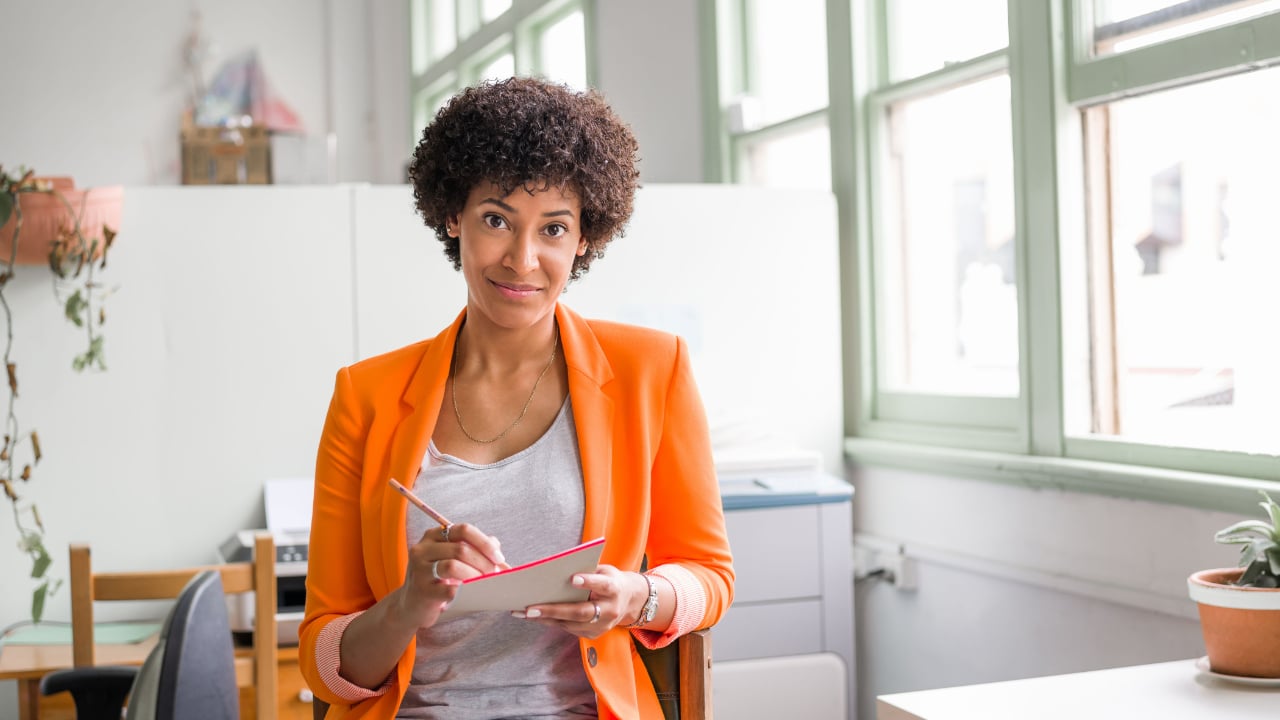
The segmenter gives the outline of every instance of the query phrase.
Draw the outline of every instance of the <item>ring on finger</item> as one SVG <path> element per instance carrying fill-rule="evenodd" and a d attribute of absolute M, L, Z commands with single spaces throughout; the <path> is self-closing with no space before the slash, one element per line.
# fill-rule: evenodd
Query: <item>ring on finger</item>
<path fill-rule="evenodd" d="M 588 623 L 595 623 L 600 619 L 601 609 L 598 603 L 593 603 L 594 610 L 594 614 Z"/>
<path fill-rule="evenodd" d="M 444 542 L 448 542 L 450 541 L 449 537 L 452 524 L 448 524 L 443 526 L 441 533 L 442 541 Z"/>
<path fill-rule="evenodd" d="M 443 581 L 445 578 L 441 576 L 438 572 L 438 565 L 440 561 L 438 559 L 432 563 L 432 574 L 433 578 L 437 581 Z"/>

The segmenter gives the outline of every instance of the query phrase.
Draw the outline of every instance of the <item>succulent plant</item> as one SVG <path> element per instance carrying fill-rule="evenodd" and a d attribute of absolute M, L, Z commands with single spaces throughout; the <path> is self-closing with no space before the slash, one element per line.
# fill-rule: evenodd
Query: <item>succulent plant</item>
<path fill-rule="evenodd" d="M 1239 565 L 1245 569 L 1240 578 L 1233 584 L 1239 586 L 1270 588 L 1280 587 L 1280 506 L 1264 491 L 1259 491 L 1265 500 L 1259 503 L 1267 515 L 1269 521 L 1255 520 L 1243 520 L 1217 532 L 1214 538 L 1218 543 L 1243 545 Z"/>

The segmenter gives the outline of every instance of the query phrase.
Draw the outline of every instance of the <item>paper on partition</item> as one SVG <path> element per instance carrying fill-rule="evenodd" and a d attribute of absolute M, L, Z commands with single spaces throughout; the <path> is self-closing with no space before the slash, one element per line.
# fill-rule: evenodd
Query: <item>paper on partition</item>
<path fill-rule="evenodd" d="M 287 478 L 269 479 L 264 482 L 264 501 L 267 529 L 278 536 L 297 534 L 304 537 L 309 534 L 311 519 L 314 480 L 308 476 Z"/>
<path fill-rule="evenodd" d="M 463 582 L 454 599 L 440 617 L 448 618 L 481 611 L 507 611 L 522 610 L 534 604 L 564 602 L 580 602 L 589 599 L 589 590 L 572 586 L 571 579 L 575 573 L 592 572 L 597 568 L 605 538 L 597 538 L 564 551 L 511 569 L 477 577 Z"/>

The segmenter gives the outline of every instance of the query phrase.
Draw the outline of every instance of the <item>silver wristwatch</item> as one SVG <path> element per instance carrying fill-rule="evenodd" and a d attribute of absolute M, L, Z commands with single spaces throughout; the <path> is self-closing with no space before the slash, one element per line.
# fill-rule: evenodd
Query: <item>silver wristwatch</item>
<path fill-rule="evenodd" d="M 653 579 L 647 574 L 641 574 L 648 584 L 649 590 L 649 595 L 636 620 L 628 627 L 640 627 L 652 621 L 656 614 L 658 603 L 658 597 L 657 586 Z"/>

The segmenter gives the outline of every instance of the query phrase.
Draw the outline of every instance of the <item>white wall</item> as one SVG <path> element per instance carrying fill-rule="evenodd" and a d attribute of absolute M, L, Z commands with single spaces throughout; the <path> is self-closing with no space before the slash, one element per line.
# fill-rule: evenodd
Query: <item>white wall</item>
<path fill-rule="evenodd" d="M 1187 598 L 1186 579 L 1194 570 L 1235 564 L 1236 550 L 1212 542 L 1213 532 L 1239 519 L 1232 515 L 1139 501 L 991 483 L 905 471 L 855 467 L 855 533 L 862 549 L 903 547 L 918 564 L 918 588 L 904 591 L 873 579 L 858 583 L 855 596 L 860 718 L 872 719 L 875 695 L 1194 657 L 1204 654 L 1194 603 Z"/>
<path fill-rule="evenodd" d="M 300 116 L 311 138 L 336 137 L 335 180 L 401 183 L 414 140 L 410 122 L 408 28 L 408 3 L 401 0 L 188 0 L 128 0 L 76 3 L 0 0 L 0 45 L 23 69 L 8 74 L 0 115 L 0 163 L 11 169 L 23 164 L 45 174 L 73 175 L 78 185 L 168 185 L 180 182 L 179 126 L 187 95 L 181 47 L 191 27 L 192 8 L 199 8 L 212 49 L 208 72 L 239 51 L 256 47 L 273 86 Z M 696 4 L 680 0 L 661 0 L 655 3 L 598 2 L 600 87 L 641 140 L 643 179 L 648 182 L 696 182 L 703 176 Z M 651 44 L 652 37 L 663 37 L 662 48 Z"/>
<path fill-rule="evenodd" d="M 597 30 L 598 87 L 621 116 L 630 123 L 640 144 L 642 180 L 649 182 L 699 182 L 703 179 L 702 94 L 700 74 L 698 3 L 687 0 L 647 0 L 643 2 L 618 2 L 611 0 L 596 0 Z"/>
<path fill-rule="evenodd" d="M 46 174 L 70 174 L 82 186 L 106 184 L 146 185 L 177 184 L 181 178 L 178 133 L 189 86 L 182 59 L 183 42 L 191 27 L 192 7 L 200 10 L 205 35 L 211 41 L 210 74 L 228 57 L 255 47 L 274 88 L 298 114 L 312 138 L 337 133 L 337 180 L 399 181 L 409 137 L 406 3 L 395 0 L 232 0 L 176 2 L 157 0 L 75 3 L 0 0 L 0 43 L 22 70 L 8 73 L 0 113 L 0 163 L 13 169 L 20 163 Z"/>

